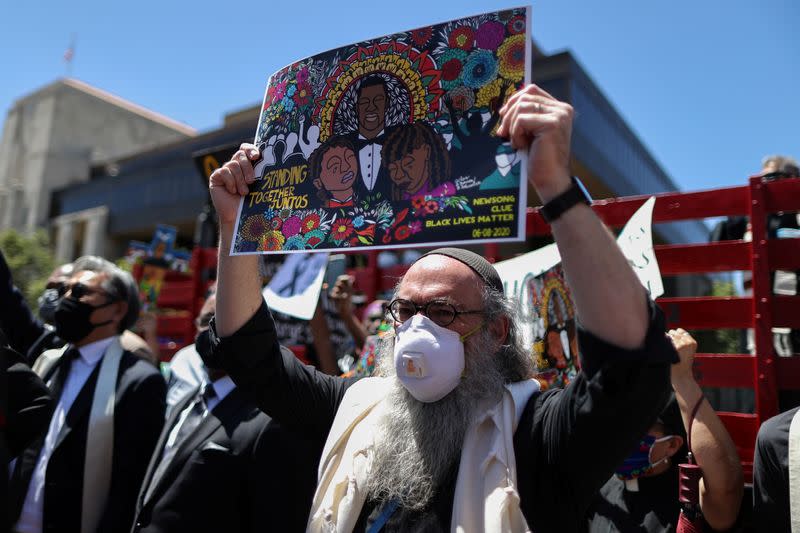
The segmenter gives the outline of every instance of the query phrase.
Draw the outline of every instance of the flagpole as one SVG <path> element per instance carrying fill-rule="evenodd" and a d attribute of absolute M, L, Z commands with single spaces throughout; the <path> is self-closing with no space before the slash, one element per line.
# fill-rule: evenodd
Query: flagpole
<path fill-rule="evenodd" d="M 72 64 L 75 52 L 76 40 L 76 34 L 72 33 L 69 46 L 65 52 L 63 58 L 66 64 L 66 77 L 71 77 L 72 73 Z"/>

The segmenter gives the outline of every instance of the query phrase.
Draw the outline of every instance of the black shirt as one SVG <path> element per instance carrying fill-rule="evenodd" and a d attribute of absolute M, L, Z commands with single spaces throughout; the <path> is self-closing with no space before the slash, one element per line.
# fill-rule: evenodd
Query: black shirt
<path fill-rule="evenodd" d="M 800 407 L 780 414 L 764 422 L 758 432 L 753 467 L 754 521 L 758 531 L 769 532 L 790 531 L 789 481 L 788 470 L 788 445 L 789 431 L 792 419 Z"/>
<path fill-rule="evenodd" d="M 674 531 L 677 525 L 680 509 L 678 501 L 678 467 L 674 463 L 669 469 L 659 475 L 638 478 L 638 491 L 627 490 L 625 483 L 615 475 L 610 478 L 602 488 L 593 503 L 587 516 L 589 524 L 588 532 L 593 533 L 611 533 L 615 532 L 634 533 Z"/>
<path fill-rule="evenodd" d="M 584 528 L 585 513 L 593 497 L 650 426 L 666 403 L 670 390 L 670 364 L 677 361 L 677 355 L 665 334 L 664 319 L 660 310 L 651 301 L 649 328 L 643 348 L 636 350 L 625 350 L 605 342 L 582 328 L 578 331 L 584 370 L 566 389 L 546 391 L 531 398 L 523 412 L 514 440 L 521 508 L 529 525 L 538 532 L 555 531 L 578 531 Z M 252 318 L 230 337 L 220 338 L 216 335 L 214 320 L 208 333 L 217 365 L 223 365 L 242 392 L 265 412 L 285 427 L 299 432 L 323 446 L 345 391 L 356 379 L 329 376 L 301 363 L 278 344 L 273 323 L 266 305 L 262 305 Z M 441 487 L 428 509 L 408 514 L 401 509 L 393 514 L 383 531 L 449 531 L 455 480 L 448 487 Z M 369 502 L 363 508 L 358 524 L 366 528 L 380 513 L 380 502 Z"/>

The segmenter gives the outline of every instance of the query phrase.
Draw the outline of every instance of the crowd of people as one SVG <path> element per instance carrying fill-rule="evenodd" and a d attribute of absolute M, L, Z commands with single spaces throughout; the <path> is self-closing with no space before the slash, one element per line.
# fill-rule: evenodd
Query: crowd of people
<path fill-rule="evenodd" d="M 343 531 L 726 531 L 739 529 L 744 477 L 736 448 L 691 372 L 697 343 L 684 329 L 666 331 L 664 315 L 649 297 L 610 234 L 579 194 L 569 172 L 572 108 L 531 84 L 502 106 L 498 135 L 508 138 L 514 148 L 529 148 L 528 180 L 551 211 L 550 221 L 578 312 L 581 373 L 564 389 L 542 390 L 522 337 L 514 303 L 505 297 L 498 273 L 484 257 L 460 248 L 439 248 L 415 258 L 390 299 L 373 301 L 356 313 L 351 278 L 341 275 L 328 290 L 331 302 L 357 350 L 358 361 L 343 376 L 332 358 L 321 310 L 314 331 L 317 366 L 304 364 L 282 342 L 275 321 L 262 296 L 257 256 L 228 256 L 239 200 L 253 181 L 258 148 L 245 144 L 209 181 L 220 224 L 220 251 L 216 280 L 197 318 L 197 339 L 174 355 L 166 373 L 160 372 L 152 321 L 141 320 L 137 285 L 130 274 L 103 258 L 86 256 L 53 271 L 35 316 L 20 294 L 0 252 L 0 321 L 4 402 L 0 407 L 0 457 L 8 466 L 8 497 L 3 499 L 2 525 L 15 532 Z M 761 531 L 789 531 L 791 494 L 800 489 L 793 481 L 792 443 L 800 429 L 795 409 L 765 423 L 759 435 L 754 470 L 754 525 Z"/>

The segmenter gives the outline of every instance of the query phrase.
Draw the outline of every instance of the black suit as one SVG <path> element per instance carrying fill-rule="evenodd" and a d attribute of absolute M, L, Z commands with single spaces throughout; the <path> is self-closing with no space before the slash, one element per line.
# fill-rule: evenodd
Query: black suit
<path fill-rule="evenodd" d="M 129 529 L 133 515 L 137 493 L 162 426 L 165 409 L 166 385 L 160 373 L 149 363 L 127 351 L 122 353 L 117 381 L 114 420 L 114 444 L 110 486 L 107 500 L 97 531 L 115 533 Z M 42 522 L 44 531 L 80 532 L 85 454 L 92 398 L 101 365 L 98 363 L 75 399 L 68 413 L 47 465 Z M 18 457 L 12 483 L 10 510 L 13 524 L 18 519 L 36 463 L 45 439 L 44 433 Z M 53 372 L 58 372 L 59 362 Z"/>
<path fill-rule="evenodd" d="M 348 133 L 344 136 L 352 142 L 356 148 L 355 156 L 359 164 L 359 175 L 358 180 L 354 185 L 354 192 L 357 199 L 363 199 L 367 196 L 374 196 L 380 193 L 382 200 L 391 200 L 392 187 L 392 183 L 386 166 L 382 159 L 378 169 L 373 190 L 368 190 L 364 181 L 364 177 L 367 169 L 361 168 L 360 157 L 360 149 L 370 144 L 378 144 L 382 149 L 386 138 L 392 129 L 390 128 L 384 128 L 384 134 L 369 140 L 359 139 L 359 132 Z"/>
<path fill-rule="evenodd" d="M 11 458 L 16 456 L 48 427 L 53 408 L 50 391 L 35 372 L 25 363 L 24 357 L 5 345 L 0 337 L 0 467 L 7 468 Z M 3 476 L 0 486 L 0 527 L 7 527 L 8 513 L 7 514 L 8 497 L 7 476 Z"/>
<path fill-rule="evenodd" d="M 182 413 L 197 395 L 189 394 L 174 410 L 163 430 L 146 475 L 137 502 L 133 532 L 227 532 L 304 531 L 316 480 L 318 457 L 310 452 L 307 445 L 281 428 L 262 412 L 245 400 L 238 389 L 234 389 L 216 405 L 193 432 L 177 446 L 173 457 L 149 494 L 151 480 L 161 460 L 165 443 Z"/>

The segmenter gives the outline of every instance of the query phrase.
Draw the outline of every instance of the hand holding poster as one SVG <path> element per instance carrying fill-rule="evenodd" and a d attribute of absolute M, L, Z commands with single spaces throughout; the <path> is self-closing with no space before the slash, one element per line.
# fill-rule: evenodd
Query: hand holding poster
<path fill-rule="evenodd" d="M 526 157 L 495 135 L 501 105 L 530 78 L 530 13 L 525 7 L 465 18 L 346 46 L 293 63 L 273 75 L 269 80 L 254 142 L 262 155 L 255 167 L 256 180 L 240 204 L 231 254 L 279 253 L 365 247 L 380 248 L 431 244 L 523 240 L 526 203 Z"/>
<path fill-rule="evenodd" d="M 576 325 L 576 312 L 560 263 L 561 259 L 556 244 L 551 244 L 535 251 L 495 264 L 504 286 L 506 296 L 517 300 L 519 304 L 523 342 L 530 350 L 541 382 L 552 387 L 564 387 L 575 377 L 580 370 Z M 652 215 L 655 202 L 654 197 L 647 200 L 631 218 L 620 233 L 617 242 L 645 288 L 653 299 L 663 294 L 663 286 L 652 243 Z"/>

